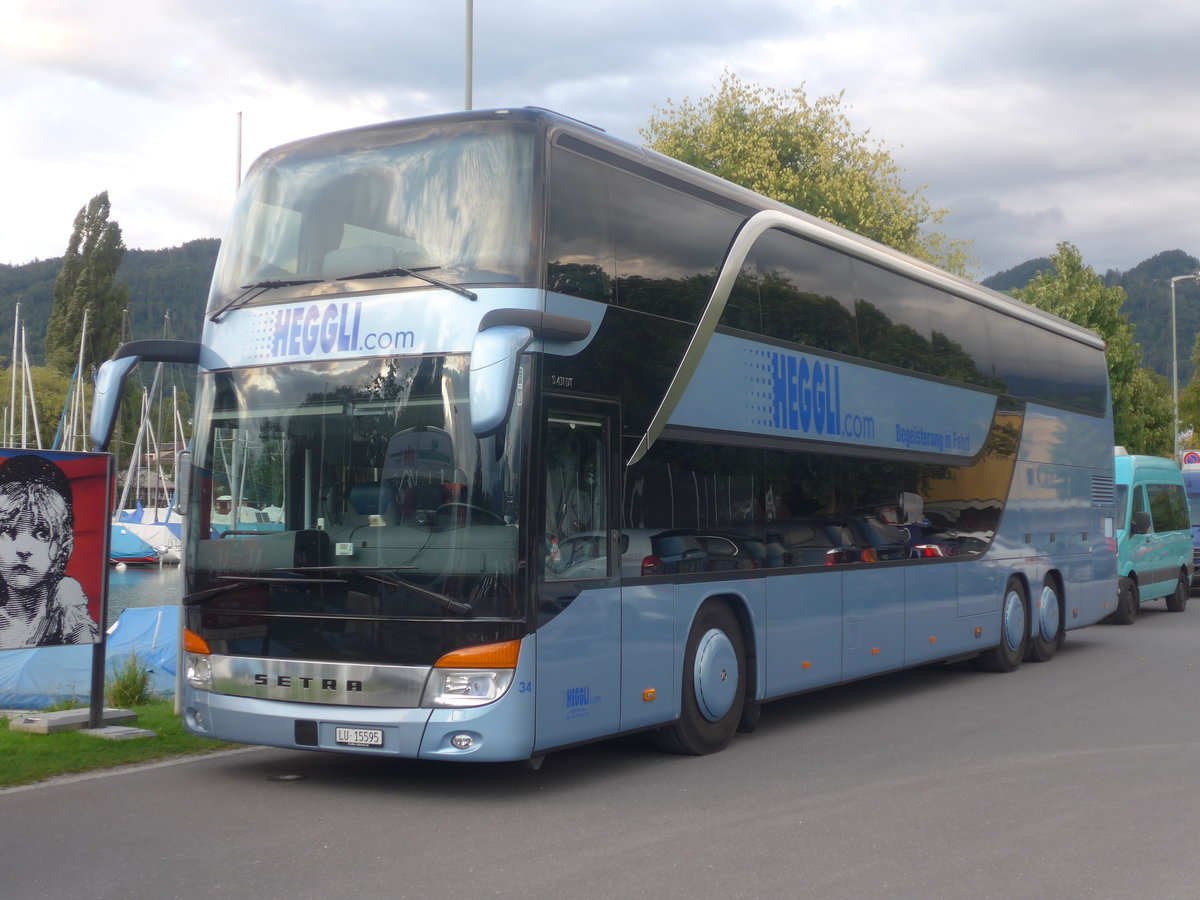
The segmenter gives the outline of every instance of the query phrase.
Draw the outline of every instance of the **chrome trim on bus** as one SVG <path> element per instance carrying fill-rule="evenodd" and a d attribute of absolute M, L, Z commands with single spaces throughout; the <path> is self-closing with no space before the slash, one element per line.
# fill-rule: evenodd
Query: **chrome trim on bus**
<path fill-rule="evenodd" d="M 712 290 L 708 303 L 698 322 L 688 347 L 664 396 L 644 435 L 626 465 L 632 466 L 642 459 L 661 434 L 697 369 L 723 313 L 732 290 L 750 250 L 761 235 L 772 228 L 784 228 L 800 234 L 820 232 L 823 237 L 837 238 L 837 235 L 826 235 L 817 228 L 790 215 L 775 210 L 765 210 L 754 215 L 744 223 L 734 238 Z M 851 245 L 847 240 L 845 249 L 849 249 Z"/>
<path fill-rule="evenodd" d="M 418 708 L 430 667 L 334 663 L 303 660 L 212 655 L 208 658 L 213 672 L 213 692 L 227 695 L 296 702 L 319 703 L 348 706 L 410 708 Z"/>

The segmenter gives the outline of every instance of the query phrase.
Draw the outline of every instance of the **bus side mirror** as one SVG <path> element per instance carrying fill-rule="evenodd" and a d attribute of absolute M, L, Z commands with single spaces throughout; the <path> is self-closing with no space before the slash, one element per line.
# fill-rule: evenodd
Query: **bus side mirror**
<path fill-rule="evenodd" d="M 115 426 L 122 390 L 127 376 L 134 366 L 141 360 L 137 357 L 126 357 L 119 359 L 110 359 L 102 364 L 96 377 L 90 426 L 90 434 L 95 450 L 106 451 Z"/>
<path fill-rule="evenodd" d="M 1133 513 L 1131 519 L 1131 528 L 1130 533 L 1134 535 L 1149 534 L 1151 525 L 1150 516 L 1147 511 L 1142 510 Z"/>
<path fill-rule="evenodd" d="M 93 408 L 89 432 L 96 450 L 106 451 L 115 426 L 123 385 L 130 371 L 139 362 L 167 362 L 197 365 L 200 359 L 201 346 L 200 342 L 150 339 L 127 342 L 118 348 L 111 359 L 103 363 L 97 375 L 94 391 Z"/>
<path fill-rule="evenodd" d="M 469 398 L 472 429 L 476 437 L 486 437 L 502 429 L 508 420 L 516 390 L 519 356 L 532 341 L 534 336 L 530 328 L 517 325 L 496 325 L 477 332 L 473 342 L 469 370 Z"/>

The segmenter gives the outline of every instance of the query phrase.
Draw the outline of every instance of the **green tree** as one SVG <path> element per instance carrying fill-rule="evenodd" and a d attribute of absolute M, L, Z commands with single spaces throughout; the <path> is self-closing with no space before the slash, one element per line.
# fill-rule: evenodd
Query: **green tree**
<path fill-rule="evenodd" d="M 1131 452 L 1171 456 L 1173 449 L 1172 427 L 1173 405 L 1165 380 L 1141 364 L 1141 349 L 1134 339 L 1134 330 L 1120 309 L 1127 296 L 1123 288 L 1109 285 L 1090 267 L 1084 266 L 1079 250 L 1069 242 L 1061 242 L 1051 260 L 1051 269 L 1039 271 L 1026 287 L 1011 292 L 1018 299 L 1096 332 L 1106 341 L 1106 360 L 1112 399 L 1116 443 L 1123 445 Z"/>
<path fill-rule="evenodd" d="M 951 271 L 965 275 L 969 266 L 968 243 L 952 240 L 940 232 L 924 230 L 943 221 L 946 210 L 932 207 L 919 190 L 909 191 L 902 186 L 902 171 L 882 144 L 854 131 L 843 109 L 841 92 L 810 101 L 802 87 L 785 92 L 744 82 L 727 70 L 713 94 L 695 102 L 689 99 L 657 109 L 640 133 L 652 149 Z"/>
<path fill-rule="evenodd" d="M 87 340 L 84 350 L 85 369 L 108 358 L 116 348 L 120 337 L 122 314 L 129 300 L 126 284 L 116 282 L 115 277 L 125 251 L 120 228 L 116 222 L 109 221 L 110 202 L 106 191 L 95 196 L 76 216 L 74 227 L 54 288 L 54 304 L 50 315 L 45 342 L 47 363 L 65 374 L 73 371 L 78 357 L 84 310 L 90 310 Z"/>

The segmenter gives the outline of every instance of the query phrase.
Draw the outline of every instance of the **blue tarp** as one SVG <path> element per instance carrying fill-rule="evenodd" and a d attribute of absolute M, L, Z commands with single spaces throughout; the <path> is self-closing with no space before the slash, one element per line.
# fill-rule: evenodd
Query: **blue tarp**
<path fill-rule="evenodd" d="M 85 702 L 90 698 L 92 645 L 69 646 L 0 651 L 0 708 L 23 709 L 43 709 L 62 699 L 76 698 Z M 174 693 L 179 634 L 179 609 L 176 605 L 125 609 L 107 636 L 106 657 L 106 678 L 111 678 L 114 667 L 118 668 L 133 654 L 152 671 L 151 691 L 171 697 Z"/>
<path fill-rule="evenodd" d="M 114 524 L 110 526 L 110 540 L 109 557 L 112 562 L 156 562 L 159 557 L 158 552 L 149 544 L 124 525 Z"/>

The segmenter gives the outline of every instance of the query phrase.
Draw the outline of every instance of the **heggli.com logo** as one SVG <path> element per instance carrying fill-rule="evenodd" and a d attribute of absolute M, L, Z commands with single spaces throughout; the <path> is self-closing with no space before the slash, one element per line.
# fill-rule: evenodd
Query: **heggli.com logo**
<path fill-rule="evenodd" d="M 874 437 L 875 423 L 872 417 L 842 412 L 840 368 L 837 364 L 796 354 L 770 352 L 772 423 L 775 428 L 800 433 L 870 439 Z"/>
<path fill-rule="evenodd" d="M 317 355 L 387 352 L 414 348 L 416 335 L 410 330 L 374 330 L 364 321 L 363 303 L 359 301 L 308 305 L 284 308 L 274 311 L 271 329 L 271 357 L 311 357 Z"/>

